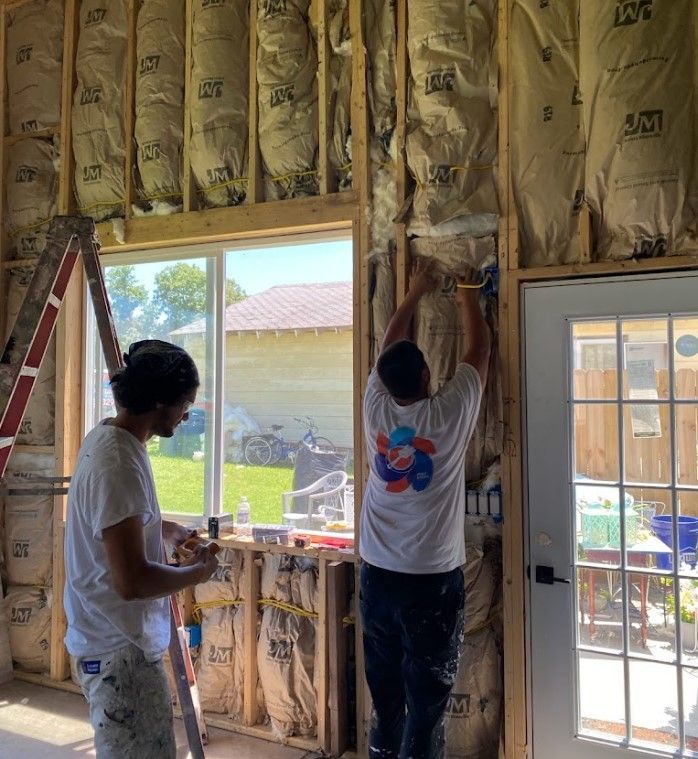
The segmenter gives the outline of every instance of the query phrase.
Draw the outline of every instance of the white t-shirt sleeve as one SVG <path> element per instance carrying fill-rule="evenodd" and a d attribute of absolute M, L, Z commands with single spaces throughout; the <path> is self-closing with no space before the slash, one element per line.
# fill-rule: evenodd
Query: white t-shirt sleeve
<path fill-rule="evenodd" d="M 367 382 L 364 397 L 364 409 L 367 410 L 374 405 L 375 402 L 388 395 L 387 391 L 379 378 L 377 370 L 374 368 L 370 373 Z"/>
<path fill-rule="evenodd" d="M 473 366 L 467 363 L 459 363 L 453 376 L 442 389 L 440 394 L 443 400 L 454 415 L 459 413 L 467 428 L 477 418 L 483 391 L 479 373 Z"/>
<path fill-rule="evenodd" d="M 149 508 L 147 492 L 139 472 L 133 467 L 105 468 L 90 484 L 89 501 L 92 505 L 91 514 L 92 530 L 95 540 L 102 540 L 102 534 L 104 530 L 135 516 L 141 516 L 144 524 L 148 523 L 153 515 Z"/>

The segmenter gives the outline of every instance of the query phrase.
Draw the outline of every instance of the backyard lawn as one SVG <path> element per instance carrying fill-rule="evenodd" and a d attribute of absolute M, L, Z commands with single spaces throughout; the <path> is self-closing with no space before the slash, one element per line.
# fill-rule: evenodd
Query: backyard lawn
<path fill-rule="evenodd" d="M 232 463 L 224 463 L 223 512 L 235 514 L 240 497 L 245 495 L 250 503 L 251 521 L 257 523 L 281 523 L 281 493 L 292 490 L 293 468 L 276 466 L 266 467 L 255 467 Z M 194 514 L 203 514 L 204 472 L 204 462 L 188 459 L 161 455 L 149 445 L 159 504 L 163 512 Z"/>

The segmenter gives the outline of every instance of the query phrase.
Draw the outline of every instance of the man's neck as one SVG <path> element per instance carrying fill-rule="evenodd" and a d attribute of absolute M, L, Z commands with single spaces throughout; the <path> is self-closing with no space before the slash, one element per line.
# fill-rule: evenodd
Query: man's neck
<path fill-rule="evenodd" d="M 131 434 L 144 445 L 153 435 L 149 415 L 135 415 L 121 409 L 114 418 L 110 419 L 108 423 L 119 428 L 123 429 Z"/>

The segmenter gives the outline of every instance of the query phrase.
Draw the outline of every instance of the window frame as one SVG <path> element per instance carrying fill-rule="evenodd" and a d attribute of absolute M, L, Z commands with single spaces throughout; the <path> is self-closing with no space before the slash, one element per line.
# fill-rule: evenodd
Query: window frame
<path fill-rule="evenodd" d="M 224 403 L 224 381 L 226 361 L 225 316 L 225 291 L 227 254 L 236 252 L 342 241 L 352 244 L 352 229 L 338 228 L 323 231 L 273 236 L 267 235 L 254 238 L 193 245 L 171 246 L 152 249 L 102 253 L 100 260 L 103 267 L 206 259 L 207 291 L 207 315 L 212 316 L 213 348 L 211 360 L 207 362 L 207 380 L 210 384 L 214 406 L 220 410 Z M 209 463 L 204 474 L 203 510 L 201 514 L 162 511 L 163 518 L 172 519 L 189 526 L 206 526 L 209 517 L 223 515 L 224 459 L 224 422 L 222 413 L 215 413 L 212 419 L 210 433 L 205 436 L 205 461 Z M 82 401 L 82 430 L 83 438 L 97 423 L 92 400 L 96 389 L 93 369 L 99 355 L 99 339 L 89 290 L 86 282 L 82 292 L 85 317 L 85 328 L 83 332 Z M 355 365 L 360 360 L 355 340 L 352 347 L 352 359 Z M 352 329 L 357 329 L 356 297 L 354 297 Z M 359 285 L 354 274 L 351 285 L 355 293 Z M 353 418 L 354 427 L 362 428 L 362 419 Z M 352 403 L 352 410 L 356 410 L 357 404 Z M 355 521 L 355 546 L 357 526 Z M 354 394 L 359 390 L 354 386 Z"/>

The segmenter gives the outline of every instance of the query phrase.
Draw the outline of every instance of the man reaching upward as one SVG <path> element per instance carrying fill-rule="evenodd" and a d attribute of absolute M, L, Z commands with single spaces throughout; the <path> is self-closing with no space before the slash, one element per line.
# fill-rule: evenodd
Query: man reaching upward
<path fill-rule="evenodd" d="M 430 372 L 420 349 L 408 339 L 415 310 L 420 298 L 435 287 L 436 281 L 424 261 L 415 267 L 407 296 L 390 321 L 376 367 L 369 377 L 364 402 L 364 421 L 370 471 L 362 506 L 360 533 L 361 577 L 360 594 L 366 675 L 374 706 L 369 748 L 370 759 L 436 759 L 443 750 L 443 716 L 456 674 L 463 626 L 464 582 L 461 567 L 465 562 L 464 531 L 465 497 L 464 466 L 466 447 L 476 424 L 490 356 L 490 333 L 479 306 L 478 291 L 461 284 L 456 292 L 466 331 L 461 356 L 453 378 L 435 395 L 429 396 Z"/>

